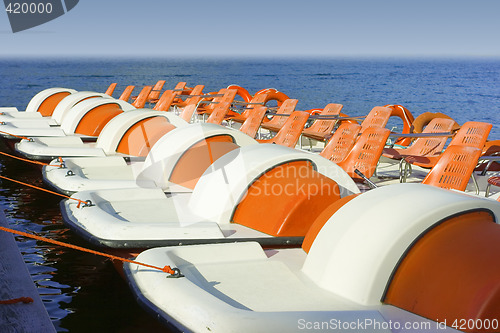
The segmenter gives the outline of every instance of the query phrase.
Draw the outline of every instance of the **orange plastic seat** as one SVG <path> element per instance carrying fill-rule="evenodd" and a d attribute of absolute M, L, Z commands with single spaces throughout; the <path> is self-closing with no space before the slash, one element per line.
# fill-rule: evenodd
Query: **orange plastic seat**
<path fill-rule="evenodd" d="M 137 108 L 144 108 L 145 105 L 147 101 L 149 95 L 152 89 L 152 87 L 150 86 L 145 86 L 132 104 L 132 106 L 136 107 Z"/>
<path fill-rule="evenodd" d="M 360 132 L 364 132 L 367 128 L 376 127 L 385 127 L 392 113 L 391 109 L 387 107 L 376 106 L 371 110 L 361 124 L 362 127 Z"/>
<path fill-rule="evenodd" d="M 276 237 L 282 237 L 305 236 L 311 225 L 320 214 L 332 203 L 340 199 L 340 191 L 336 182 L 316 171 L 310 161 L 295 161 L 277 166 L 265 173 L 252 183 L 247 192 L 234 211 L 231 221 Z"/>
<path fill-rule="evenodd" d="M 278 132 L 283 126 L 287 120 L 287 116 L 273 116 L 271 120 L 262 124 L 262 127 L 269 130 L 274 132 Z M 282 115 L 289 115 L 294 111 L 298 101 L 297 99 L 286 99 L 278 109 L 276 113 Z"/>
<path fill-rule="evenodd" d="M 337 120 L 333 119 L 324 120 L 320 119 L 316 119 L 310 127 L 306 128 L 302 131 L 303 136 L 312 139 L 319 141 L 326 141 L 330 137 Z M 339 104 L 331 103 L 326 105 L 324 109 L 320 112 L 319 116 L 329 116 L 331 117 L 339 115 L 343 105 Z"/>
<path fill-rule="evenodd" d="M 381 156 L 384 147 L 391 131 L 382 127 L 370 127 L 362 132 L 354 146 L 345 159 L 337 163 L 342 169 L 348 173 L 351 178 L 356 181 L 363 181 L 364 179 L 357 175 L 355 172 L 356 168 L 363 173 L 369 179 L 375 172 L 377 164 Z"/>
<path fill-rule="evenodd" d="M 463 191 L 466 189 L 469 180 L 477 164 L 479 158 L 481 154 L 481 150 L 475 147 L 471 147 L 459 145 L 451 145 L 446 148 L 435 166 L 430 171 L 421 183 L 448 189 L 453 189 Z"/>
<path fill-rule="evenodd" d="M 235 89 L 221 89 L 218 93 L 219 96 L 214 97 L 208 104 L 199 106 L 197 109 L 197 113 L 200 114 L 211 114 L 215 109 L 219 103 L 227 103 L 231 104 L 234 100 L 235 96 L 236 98 L 237 90 Z M 229 108 L 227 113 L 226 111 L 226 116 L 229 111 Z M 203 102 L 200 104 L 204 104 Z"/>
<path fill-rule="evenodd" d="M 171 104 L 180 108 L 184 107 L 190 104 L 195 104 L 197 103 L 202 99 L 198 96 L 201 95 L 204 88 L 204 85 L 196 85 L 191 91 L 189 95 L 189 96 L 192 96 L 185 99 L 187 100 L 182 101 L 181 99 L 177 99 Z"/>
<path fill-rule="evenodd" d="M 265 115 L 267 108 L 264 106 L 255 106 L 244 122 L 239 129 L 242 132 L 253 138 L 255 137 Z"/>
<path fill-rule="evenodd" d="M 129 100 L 133 90 L 134 90 L 135 86 L 131 85 L 130 85 L 126 87 L 119 98 L 120 100 L 127 101 Z"/>
<path fill-rule="evenodd" d="M 217 105 L 206 121 L 207 123 L 220 124 L 221 124 L 229 110 L 231 103 L 229 102 L 221 102 L 217 104 Z"/>
<path fill-rule="evenodd" d="M 179 93 L 178 91 L 169 90 L 165 90 L 164 92 L 153 108 L 153 110 L 160 111 L 168 111 L 174 100 Z"/>
<path fill-rule="evenodd" d="M 241 114 L 236 112 L 232 112 L 229 117 L 232 121 L 238 122 L 241 123 L 245 122 L 250 115 L 254 112 L 256 107 L 260 106 L 259 103 L 263 106 L 267 98 L 267 94 L 259 94 L 257 95 L 256 95 L 251 99 L 249 103 L 250 103 Z"/>
<path fill-rule="evenodd" d="M 158 100 L 160 96 L 161 91 L 166 81 L 164 80 L 159 80 L 155 85 L 151 91 L 147 99 L 147 102 L 150 103 L 156 103 Z"/>
<path fill-rule="evenodd" d="M 359 132 L 361 130 L 361 126 L 357 124 L 349 123 L 343 123 L 335 132 L 334 134 L 320 154 L 322 156 L 330 160 L 335 163 L 337 163 L 345 159 L 351 149 L 354 145 Z"/>
<path fill-rule="evenodd" d="M 442 151 L 448 138 L 444 136 L 442 137 L 428 137 L 430 138 L 423 137 L 417 138 L 411 146 L 405 149 L 389 148 L 384 148 L 383 156 L 393 159 L 400 159 L 406 156 L 432 156 L 439 155 Z M 451 131 L 455 123 L 452 119 L 440 118 L 434 118 L 425 128 L 422 133 L 442 133 Z"/>
<path fill-rule="evenodd" d="M 117 85 L 117 83 L 111 83 L 107 89 L 105 93 L 107 95 L 112 96 L 113 93 Z"/>
<path fill-rule="evenodd" d="M 152 103 L 157 101 L 160 95 L 160 93 L 166 81 L 164 80 L 159 80 L 152 88 L 147 97 L 146 98 L 145 103 Z M 132 96 L 132 100 L 134 101 L 140 96 Z"/>
<path fill-rule="evenodd" d="M 440 223 L 418 238 L 400 261 L 388 286 L 383 302 L 435 321 L 446 322 L 449 327 L 456 322 L 460 326 L 465 320 L 465 332 L 498 332 L 498 327 L 480 324 L 496 322 L 499 318 L 500 308 L 500 265 L 498 265 L 500 249 L 500 226 L 489 211 L 473 211 L 452 217 Z"/>
<path fill-rule="evenodd" d="M 492 124 L 479 122 L 471 122 L 473 121 L 464 123 L 450 143 L 449 146 L 458 145 L 474 147 L 479 149 L 483 149 L 492 126 Z M 405 158 L 405 162 L 425 168 L 431 168 L 436 165 L 439 160 L 439 156 L 410 156 Z"/>
<path fill-rule="evenodd" d="M 301 133 L 309 117 L 309 113 L 302 111 L 293 111 L 289 117 L 282 117 L 284 118 L 288 118 L 282 127 L 274 137 L 270 139 L 266 140 L 257 140 L 258 142 L 263 143 L 279 144 L 287 147 L 294 148 L 299 140 Z"/>

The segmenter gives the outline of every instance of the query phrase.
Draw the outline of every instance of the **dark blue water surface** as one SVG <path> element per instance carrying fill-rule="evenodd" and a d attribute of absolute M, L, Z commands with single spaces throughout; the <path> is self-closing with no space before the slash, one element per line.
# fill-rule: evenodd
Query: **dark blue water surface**
<path fill-rule="evenodd" d="M 150 85 L 161 79 L 167 80 L 166 88 L 171 88 L 179 81 L 186 81 L 189 85 L 204 84 L 206 92 L 218 90 L 230 84 L 238 84 L 253 93 L 260 89 L 273 87 L 299 100 L 298 109 L 322 108 L 328 103 L 336 102 L 344 105 L 343 112 L 349 115 L 366 115 L 373 106 L 389 104 L 402 104 L 416 116 L 424 112 L 444 112 L 461 124 L 470 119 L 494 124 L 489 139 L 500 139 L 500 60 L 382 60 L 322 59 L 298 60 L 237 60 L 223 59 L 200 60 L 156 59 L 116 60 L 112 59 L 98 60 L 5 60 L 0 60 L 0 106 L 14 106 L 24 110 L 32 96 L 43 89 L 56 86 L 85 90 L 104 91 L 111 82 L 118 82 L 116 96 L 128 85 Z M 160 332 L 166 330 L 139 308 L 126 285 L 107 260 L 40 242 L 18 238 L 18 243 L 50 315 L 58 331 L 83 332 Z M 62 225 L 58 204 L 60 198 L 2 180 L 0 187 L 0 202 L 14 228 L 39 234 L 51 238 L 84 246 L 88 246 Z M 0 157 L 0 174 L 41 185 L 40 170 L 22 162 Z"/>

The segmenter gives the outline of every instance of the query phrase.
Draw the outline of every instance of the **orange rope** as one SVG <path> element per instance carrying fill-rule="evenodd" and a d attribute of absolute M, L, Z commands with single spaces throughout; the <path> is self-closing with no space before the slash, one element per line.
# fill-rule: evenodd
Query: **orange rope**
<path fill-rule="evenodd" d="M 23 158 L 0 151 L 0 154 L 6 156 L 23 161 L 39 165 L 59 167 L 63 166 L 62 165 L 62 159 L 61 157 L 58 158 L 61 164 L 61 165 L 57 165 L 49 164 L 44 162 L 36 161 L 28 159 Z"/>
<path fill-rule="evenodd" d="M 0 131 L 0 133 L 6 134 L 14 137 L 26 140 L 29 140 L 29 138 L 24 136 L 20 136 L 9 133 L 8 132 Z"/>
<path fill-rule="evenodd" d="M 19 303 L 21 302 L 26 304 L 28 303 L 32 303 L 35 301 L 30 297 L 21 297 L 17 298 L 8 300 L 0 300 L 0 304 L 12 304 Z"/>
<path fill-rule="evenodd" d="M 180 273 L 178 269 L 173 269 L 167 265 L 162 268 L 157 266 L 147 264 L 124 258 L 116 256 L 101 252 L 96 251 L 71 244 L 58 241 L 35 235 L 7 228 L 0 226 L 0 230 L 11 233 L 30 238 L 46 242 L 65 247 L 97 255 L 106 257 L 111 259 L 135 264 L 162 271 L 169 274 L 174 275 Z"/>
<path fill-rule="evenodd" d="M 86 201 L 84 201 L 80 199 L 75 198 L 49 190 L 33 185 L 29 184 L 16 180 L 0 175 L 0 178 L 26 186 L 43 191 L 44 191 L 48 193 L 60 196 L 65 198 L 68 199 L 74 200 L 78 202 L 78 204 L 77 208 L 80 208 L 81 203 L 82 204 L 86 205 L 89 203 Z"/>

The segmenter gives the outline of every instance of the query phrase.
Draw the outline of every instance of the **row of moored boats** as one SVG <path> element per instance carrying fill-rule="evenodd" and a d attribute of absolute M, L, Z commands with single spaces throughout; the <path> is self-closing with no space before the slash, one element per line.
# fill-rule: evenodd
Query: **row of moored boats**
<path fill-rule="evenodd" d="M 127 87 L 118 99 L 113 98 L 115 83 L 104 93 L 58 88 L 45 89 L 33 97 L 24 112 L 10 107 L 0 108 L 0 134 L 7 146 L 25 158 L 45 162 L 42 171 L 44 181 L 57 191 L 71 196 L 60 203 L 63 220 L 72 230 L 96 246 L 111 252 L 134 257 L 137 262 L 178 268 L 176 279 L 161 271 L 131 263 L 124 264 L 125 275 L 139 302 L 166 324 L 182 331 L 261 332 L 320 330 L 383 332 L 489 332 L 498 330 L 500 314 L 500 267 L 496 264 L 500 257 L 500 163 L 500 140 L 487 140 L 492 124 L 473 121 L 460 124 L 442 113 L 425 113 L 415 117 L 402 105 L 375 106 L 362 117 L 351 117 L 342 113 L 342 105 L 335 103 L 302 112 L 296 109 L 298 101 L 271 87 L 251 94 L 245 88 L 234 85 L 206 94 L 203 85 L 188 87 L 184 81 L 164 90 L 165 80 L 144 88 L 132 97 L 133 86 Z M 404 126 L 398 133 L 387 128 L 394 118 Z"/>

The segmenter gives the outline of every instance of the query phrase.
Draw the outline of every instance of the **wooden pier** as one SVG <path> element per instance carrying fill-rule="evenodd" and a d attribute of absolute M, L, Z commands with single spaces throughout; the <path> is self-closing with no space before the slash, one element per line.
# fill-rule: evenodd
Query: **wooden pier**
<path fill-rule="evenodd" d="M 12 234 L 0 230 L 0 301 L 5 301 L 24 297 L 32 299 L 34 301 L 29 303 L 18 302 L 11 304 L 0 304 L 0 332 L 17 332 L 35 333 L 56 332 L 25 264 Z M 9 227 L 2 209 L 0 209 L 0 225 L 4 227 Z"/>

